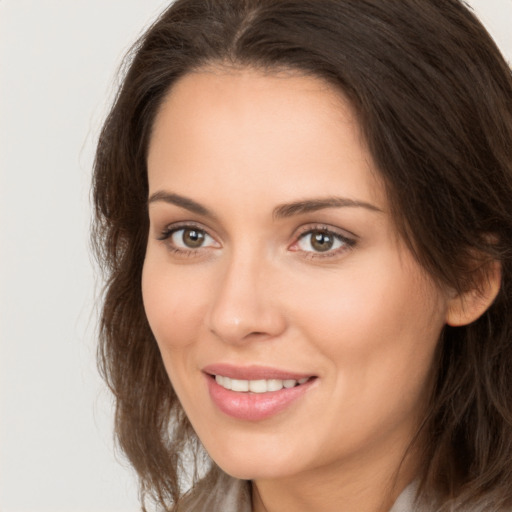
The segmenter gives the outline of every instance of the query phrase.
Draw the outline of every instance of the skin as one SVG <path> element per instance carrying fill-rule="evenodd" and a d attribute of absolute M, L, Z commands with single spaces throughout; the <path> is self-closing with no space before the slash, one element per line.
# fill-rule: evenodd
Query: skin
<path fill-rule="evenodd" d="M 378 512 L 388 510 L 400 492 L 414 477 L 418 462 L 413 450 L 400 464 L 421 418 L 430 387 L 431 367 L 439 335 L 452 309 L 453 297 L 427 276 L 397 235 L 382 183 L 362 138 L 353 111 L 341 94 L 319 79 L 291 73 L 264 74 L 251 69 L 231 70 L 217 68 L 186 75 L 173 86 L 156 118 L 148 155 L 150 229 L 142 282 L 145 309 L 171 381 L 198 436 L 216 463 L 228 474 L 253 481 L 253 510 L 340 511 Z M 229 363 L 238 366 L 261 365 L 317 376 L 310 390 L 284 410 L 260 422 L 232 418 L 218 409 L 209 396 L 202 367 L 215 363 Z M 358 203 L 276 216 L 275 209 L 284 204 L 335 196 Z M 311 244 L 310 230 L 331 230 L 336 241 L 333 249 L 321 253 Z M 203 244 L 191 249 L 183 241 L 183 226 L 192 226 L 204 233 Z M 198 203 L 204 211 L 183 202 L 171 204 L 163 194 L 177 194 Z"/>

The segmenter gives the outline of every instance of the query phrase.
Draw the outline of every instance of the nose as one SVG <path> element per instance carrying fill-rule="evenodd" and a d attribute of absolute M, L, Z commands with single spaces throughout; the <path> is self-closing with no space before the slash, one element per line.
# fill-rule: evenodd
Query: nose
<path fill-rule="evenodd" d="M 226 343 L 238 344 L 254 340 L 265 340 L 279 336 L 286 328 L 286 320 L 277 289 L 270 262 L 265 263 L 261 259 L 241 257 L 227 263 L 216 284 L 216 288 L 213 292 L 214 297 L 207 317 L 208 329 L 217 337 Z"/>

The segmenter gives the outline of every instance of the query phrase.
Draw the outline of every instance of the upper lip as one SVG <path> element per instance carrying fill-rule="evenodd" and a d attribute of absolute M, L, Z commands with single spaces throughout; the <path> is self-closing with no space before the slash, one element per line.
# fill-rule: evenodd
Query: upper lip
<path fill-rule="evenodd" d="M 256 365 L 244 366 L 237 366 L 230 364 L 222 363 L 206 365 L 201 371 L 210 375 L 220 375 L 234 379 L 245 380 L 268 380 L 272 379 L 285 380 L 299 380 L 299 379 L 312 377 L 314 375 L 291 371 L 270 367 Z"/>

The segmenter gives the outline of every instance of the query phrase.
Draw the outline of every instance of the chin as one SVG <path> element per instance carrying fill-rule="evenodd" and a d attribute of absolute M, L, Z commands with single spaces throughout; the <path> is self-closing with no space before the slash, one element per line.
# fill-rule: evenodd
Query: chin
<path fill-rule="evenodd" d="M 298 458 L 297 454 L 301 452 L 298 448 L 285 450 L 282 442 L 276 443 L 273 448 L 267 443 L 253 439 L 249 446 L 241 446 L 233 443 L 226 449 L 220 452 L 218 443 L 215 449 L 209 452 L 210 456 L 214 461 L 224 472 L 233 477 L 246 480 L 263 480 L 284 478 L 300 472 L 304 470 L 304 452 Z M 296 462 L 301 461 L 300 467 Z"/>

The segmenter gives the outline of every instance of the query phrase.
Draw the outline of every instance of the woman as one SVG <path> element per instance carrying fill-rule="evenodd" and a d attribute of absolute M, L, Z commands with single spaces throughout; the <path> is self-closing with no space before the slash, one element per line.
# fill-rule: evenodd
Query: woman
<path fill-rule="evenodd" d="M 177 0 L 136 44 L 124 82 L 100 137 L 94 174 L 95 244 L 108 278 L 101 325 L 100 365 L 116 399 L 116 432 L 120 445 L 139 474 L 143 501 L 152 498 L 162 510 L 270 511 L 507 510 L 512 509 L 512 315 L 512 82 L 510 70 L 477 18 L 458 0 L 289 0 Z"/>

